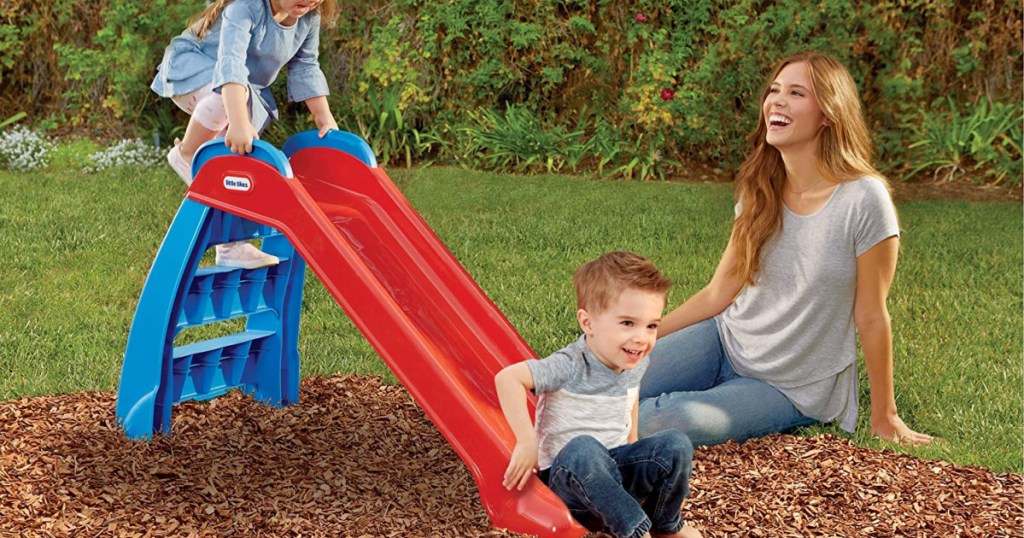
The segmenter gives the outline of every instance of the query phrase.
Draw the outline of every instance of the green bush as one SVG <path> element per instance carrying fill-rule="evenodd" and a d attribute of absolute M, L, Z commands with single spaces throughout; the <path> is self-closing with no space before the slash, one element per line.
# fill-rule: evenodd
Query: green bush
<path fill-rule="evenodd" d="M 182 9 L 189 3 L 171 2 L 169 7 L 167 0 L 151 0 L 147 2 L 114 2 L 102 11 L 104 26 L 96 32 L 89 46 L 60 43 L 53 45 L 59 56 L 59 64 L 65 71 L 68 82 L 62 96 L 67 104 L 63 111 L 72 124 L 103 124 L 113 120 L 125 119 L 130 122 L 139 122 L 143 117 L 143 111 L 158 98 L 148 87 L 156 66 L 169 39 L 183 29 L 185 20 L 194 9 Z"/>
<path fill-rule="evenodd" d="M 486 168 L 502 170 L 558 172 L 566 168 L 575 171 L 588 151 L 588 146 L 583 140 L 583 130 L 570 131 L 561 126 L 545 127 L 537 116 L 527 108 L 520 106 L 509 106 L 503 115 L 486 110 L 470 113 L 468 125 L 461 128 L 461 133 L 473 146 L 470 154 L 476 155 Z"/>
<path fill-rule="evenodd" d="M 771 66 L 783 56 L 808 48 L 832 54 L 849 66 L 859 84 L 883 168 L 920 165 L 907 125 L 921 122 L 921 106 L 954 94 L 962 102 L 976 102 L 984 94 L 994 103 L 1018 103 L 1021 92 L 1021 8 L 1018 3 L 935 0 L 926 2 L 830 0 L 809 4 L 800 0 L 675 0 L 620 2 L 609 0 L 538 0 L 527 7 L 504 0 L 359 0 L 347 2 L 337 28 L 323 32 L 321 63 L 332 87 L 331 104 L 340 124 L 367 137 L 385 162 L 409 163 L 419 158 L 462 163 L 475 141 L 454 138 L 477 119 L 503 116 L 507 110 L 527 111 L 557 133 L 582 131 L 587 149 L 579 164 L 622 174 L 656 177 L 675 170 L 680 162 L 693 161 L 730 168 L 741 162 L 758 106 L 758 92 Z M 25 109 L 33 119 L 104 130 L 151 130 L 168 138 L 186 119 L 147 89 L 165 44 L 204 3 L 199 0 L 94 2 L 85 7 L 71 0 L 41 3 L 13 0 L 3 9 L 0 33 L 0 118 Z M 997 152 L 979 172 L 991 182 L 1013 176 L 1013 151 Z M 309 124 L 302 107 L 285 107 L 284 121 L 267 134 L 271 140 Z"/>
<path fill-rule="evenodd" d="M 1022 180 L 1021 157 L 1023 114 L 1019 105 L 991 102 L 986 97 L 962 111 L 951 97 L 939 103 L 945 106 L 920 111 L 920 121 L 906 126 L 907 130 L 916 133 L 918 140 L 910 145 L 910 169 L 906 176 L 910 177 L 924 170 L 931 170 L 933 177 L 948 181 L 967 173 L 976 172 L 975 177 L 984 177 L 994 184 L 1007 183 L 1012 186 L 1019 186 Z"/>
<path fill-rule="evenodd" d="M 0 94 L 13 98 L 0 100 L 3 112 L 26 111 L 37 121 L 46 118 L 68 127 L 85 127 L 102 130 L 125 130 L 125 126 L 137 125 L 150 115 L 157 99 L 148 86 L 164 49 L 171 37 L 181 32 L 188 17 L 203 7 L 203 0 L 170 1 L 165 0 L 109 2 L 103 0 L 85 3 L 66 0 L 35 2 L 14 0 L 6 3 L 0 14 Z"/>

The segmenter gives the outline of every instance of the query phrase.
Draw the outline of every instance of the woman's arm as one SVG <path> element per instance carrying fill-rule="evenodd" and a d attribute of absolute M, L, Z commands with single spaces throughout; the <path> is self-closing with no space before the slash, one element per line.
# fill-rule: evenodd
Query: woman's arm
<path fill-rule="evenodd" d="M 741 280 L 729 274 L 736 263 L 735 250 L 731 238 L 709 284 L 703 288 L 674 310 L 664 317 L 658 329 L 659 338 L 720 313 L 728 307 L 743 288 L 743 284 Z"/>
<path fill-rule="evenodd" d="M 899 242 L 898 237 L 892 237 L 877 244 L 857 258 L 857 276 L 854 318 L 860 338 L 870 386 L 871 414 L 871 433 L 886 440 L 924 444 L 930 443 L 933 438 L 928 435 L 916 432 L 908 427 L 898 415 L 894 393 L 894 382 L 891 322 L 886 303 L 889 290 L 895 272 Z"/>

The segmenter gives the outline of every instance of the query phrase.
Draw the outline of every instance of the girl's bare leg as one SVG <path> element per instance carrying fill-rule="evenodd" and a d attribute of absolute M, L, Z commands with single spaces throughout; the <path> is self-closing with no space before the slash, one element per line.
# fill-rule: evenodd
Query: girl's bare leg
<path fill-rule="evenodd" d="M 200 146 L 206 142 L 215 138 L 220 131 L 211 130 L 200 124 L 193 115 L 189 121 L 184 136 L 180 142 L 179 147 L 181 154 L 190 163 L 194 155 Z"/>

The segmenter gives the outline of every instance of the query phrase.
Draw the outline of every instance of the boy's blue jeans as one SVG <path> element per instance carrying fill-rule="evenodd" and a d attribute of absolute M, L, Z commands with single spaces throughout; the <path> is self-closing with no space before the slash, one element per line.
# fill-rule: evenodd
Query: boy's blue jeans
<path fill-rule="evenodd" d="M 555 457 L 550 468 L 541 473 L 541 477 L 551 490 L 563 500 L 576 520 L 592 531 L 606 531 L 617 537 L 641 537 L 648 532 L 668 534 L 678 532 L 683 526 L 680 514 L 681 503 L 688 496 L 693 450 L 692 445 L 686 435 L 674 430 L 668 430 L 614 449 L 607 449 L 591 436 L 582 435 L 573 439 Z"/>
<path fill-rule="evenodd" d="M 815 423 L 814 419 L 805 416 L 780 392 L 768 383 L 755 379 L 741 376 L 734 371 L 724 351 L 715 319 L 711 318 L 670 334 L 658 341 L 650 356 L 650 364 L 641 381 L 638 430 L 641 438 L 666 429 L 674 429 L 684 432 L 696 446 L 709 446 L 723 443 L 731 439 L 738 442 Z"/>

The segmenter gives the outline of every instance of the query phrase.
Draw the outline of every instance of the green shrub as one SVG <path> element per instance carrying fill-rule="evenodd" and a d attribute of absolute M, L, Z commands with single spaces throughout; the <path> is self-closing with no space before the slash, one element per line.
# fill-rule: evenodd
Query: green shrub
<path fill-rule="evenodd" d="M 475 146 L 472 151 L 487 168 L 503 170 L 557 172 L 566 168 L 575 171 L 581 161 L 588 152 L 588 146 L 583 140 L 584 131 L 580 130 L 570 131 L 561 126 L 544 126 L 534 113 L 525 107 L 509 106 L 503 115 L 490 111 L 469 112 L 469 125 L 461 128 L 462 135 L 472 141 Z"/>
<path fill-rule="evenodd" d="M 430 151 L 431 145 L 411 121 L 406 120 L 407 114 L 413 117 L 413 110 L 403 99 L 403 88 L 398 85 L 381 90 L 371 87 L 366 93 L 364 102 L 366 106 L 358 109 L 359 114 L 348 121 L 355 123 L 355 127 L 347 128 L 366 140 L 383 163 L 402 161 L 407 167 L 411 167 L 414 157 L 418 158 Z M 378 95 L 378 91 L 382 91 L 382 95 Z"/>
<path fill-rule="evenodd" d="M 653 176 L 672 172 L 676 162 L 695 161 L 730 168 L 743 160 L 747 135 L 757 114 L 759 90 L 771 66 L 783 56 L 808 48 L 832 54 L 848 65 L 858 82 L 884 169 L 913 160 L 904 141 L 906 125 L 920 120 L 918 105 L 956 94 L 971 102 L 986 94 L 995 102 L 1016 102 L 1021 93 L 1020 3 L 938 0 L 926 2 L 830 0 L 809 4 L 801 0 L 675 0 L 620 2 L 605 0 L 538 0 L 526 6 L 502 0 L 358 0 L 345 3 L 345 14 L 334 29 L 323 32 L 321 62 L 333 92 L 329 100 L 340 124 L 368 138 L 386 164 L 425 159 L 465 163 L 471 143 L 459 131 L 491 111 L 522 110 L 544 120 L 544 126 L 562 134 L 582 130 L 590 150 L 579 163 L 623 174 L 657 169 Z M 185 121 L 183 115 L 147 89 L 166 43 L 203 4 L 201 0 L 99 1 L 88 4 L 67 0 L 40 3 L 14 0 L 0 14 L 0 118 L 25 109 L 37 125 L 41 121 L 110 131 L 139 130 L 168 139 Z M 288 106 L 283 121 L 266 134 L 272 140 L 309 125 L 304 109 Z M 992 171 L 1015 162 L 1006 150 L 989 159 Z M 1007 181 L 1000 171 L 989 180 Z M 522 160 L 510 159 L 509 167 L 521 166 Z M 273 88 L 281 95 L 282 79 Z"/>
<path fill-rule="evenodd" d="M 168 2 L 164 0 L 152 0 L 148 2 L 113 2 L 102 11 L 104 26 L 95 33 L 89 46 L 60 43 L 53 45 L 59 56 L 59 64 L 65 71 L 68 82 L 62 95 L 68 106 L 63 110 L 72 124 L 103 124 L 123 118 L 133 123 L 142 119 L 141 111 L 158 98 L 149 88 L 149 83 L 155 73 L 155 68 L 170 38 L 184 30 L 185 20 L 194 9 L 196 2 Z"/>
<path fill-rule="evenodd" d="M 917 140 L 909 145 L 909 177 L 928 169 L 935 178 L 948 181 L 967 173 L 972 173 L 976 179 L 983 177 L 996 184 L 1007 183 L 1014 187 L 1021 184 L 1021 134 L 1024 115 L 1019 104 L 992 102 L 985 97 L 962 111 L 952 98 L 947 98 L 941 105 L 919 111 L 919 121 L 907 125 L 905 129 L 916 134 Z"/>

